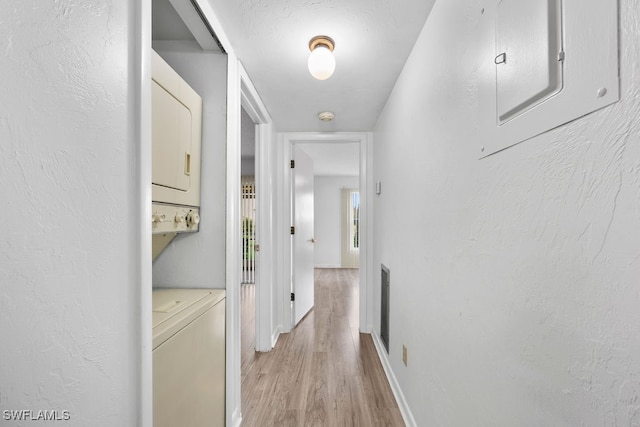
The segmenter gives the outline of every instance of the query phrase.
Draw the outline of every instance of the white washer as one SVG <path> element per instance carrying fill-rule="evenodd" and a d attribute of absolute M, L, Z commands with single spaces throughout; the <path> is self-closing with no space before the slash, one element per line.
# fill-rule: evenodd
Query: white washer
<path fill-rule="evenodd" d="M 225 423 L 225 291 L 208 289 L 153 289 L 153 401 L 154 427 L 169 427 L 182 426 L 186 427 L 217 426 L 223 427 Z"/>

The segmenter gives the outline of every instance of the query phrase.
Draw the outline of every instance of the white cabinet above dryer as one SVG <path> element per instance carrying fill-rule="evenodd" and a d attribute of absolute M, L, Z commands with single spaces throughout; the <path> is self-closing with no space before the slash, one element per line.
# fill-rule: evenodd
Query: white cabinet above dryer
<path fill-rule="evenodd" d="M 193 206 L 200 206 L 200 166 L 202 115 L 202 99 L 156 52 L 152 51 L 152 185 L 152 201 L 157 202 Z"/>

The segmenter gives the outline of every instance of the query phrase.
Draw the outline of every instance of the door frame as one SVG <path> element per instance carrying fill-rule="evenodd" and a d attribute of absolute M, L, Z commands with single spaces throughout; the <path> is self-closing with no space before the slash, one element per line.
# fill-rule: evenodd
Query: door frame
<path fill-rule="evenodd" d="M 278 149 L 279 153 L 278 177 L 279 199 L 275 206 L 278 220 L 275 224 L 276 230 L 276 253 L 281 254 L 280 262 L 277 266 L 275 285 L 275 291 L 280 295 L 278 309 L 278 329 L 282 332 L 290 332 L 293 321 L 290 302 L 290 291 L 292 283 L 292 247 L 289 229 L 292 223 L 291 169 L 289 165 L 293 151 L 293 143 L 358 143 L 360 152 L 359 163 L 360 172 L 359 177 L 361 211 L 360 215 L 361 231 L 360 274 L 359 283 L 359 331 L 370 334 L 373 329 L 373 301 L 371 289 L 372 274 L 370 265 L 373 258 L 373 247 L 371 239 L 373 235 L 372 206 L 372 175 L 369 168 L 372 163 L 372 152 L 371 148 L 372 134 L 367 132 L 288 132 L 278 134 Z"/>
<path fill-rule="evenodd" d="M 241 303 L 240 291 L 241 283 L 240 273 L 242 260 L 241 233 L 241 150 L 241 111 L 242 107 L 256 124 L 256 189 L 260 188 L 260 196 L 255 201 L 260 204 L 256 212 L 256 222 L 262 224 L 261 228 L 256 227 L 257 237 L 264 246 L 259 256 L 261 264 L 258 280 L 265 280 L 255 293 L 256 317 L 256 351 L 267 351 L 272 348 L 263 337 L 271 335 L 269 318 L 273 317 L 270 294 L 272 286 L 271 250 L 272 242 L 272 227 L 269 212 L 272 202 L 268 177 L 272 170 L 270 151 L 273 144 L 272 120 L 242 64 L 229 48 L 227 52 L 228 57 L 227 94 L 227 169 L 226 202 L 227 206 L 226 225 L 226 281 L 227 311 L 226 396 L 227 426 L 238 427 L 241 422 L 241 325 L 240 319 Z M 268 346 L 268 349 L 259 349 L 258 344 Z"/>
<path fill-rule="evenodd" d="M 255 281 L 258 285 L 255 289 L 255 341 L 256 351 L 263 352 L 270 351 L 273 347 L 274 343 L 272 339 L 273 323 L 273 311 L 271 294 L 273 271 L 272 267 L 273 245 L 272 208 L 272 189 L 270 177 L 273 173 L 272 160 L 272 120 L 243 66 L 239 63 L 241 106 L 255 124 L 255 189 L 256 211 L 255 218 L 256 244 L 260 245 L 260 250 L 256 255 L 255 267 L 256 273 Z"/>

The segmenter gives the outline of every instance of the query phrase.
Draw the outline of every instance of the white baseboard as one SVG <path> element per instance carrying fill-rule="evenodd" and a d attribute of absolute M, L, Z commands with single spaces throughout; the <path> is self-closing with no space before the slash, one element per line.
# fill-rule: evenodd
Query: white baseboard
<path fill-rule="evenodd" d="M 282 327 L 280 326 L 276 327 L 276 328 L 271 337 L 271 348 L 272 350 L 275 346 L 277 342 L 282 331 Z"/>
<path fill-rule="evenodd" d="M 238 410 L 235 410 L 232 416 L 231 422 L 231 426 L 234 427 L 240 427 L 242 422 L 242 417 Z"/>
<path fill-rule="evenodd" d="M 398 382 L 391 368 L 387 353 L 381 340 L 374 329 L 371 333 L 379 357 L 397 403 L 404 421 L 407 427 L 418 427 L 411 411 Z"/>

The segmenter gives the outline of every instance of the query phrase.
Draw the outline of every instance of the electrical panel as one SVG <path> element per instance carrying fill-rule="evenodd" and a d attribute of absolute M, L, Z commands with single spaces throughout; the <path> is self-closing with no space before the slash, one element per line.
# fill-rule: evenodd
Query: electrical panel
<path fill-rule="evenodd" d="M 532 108 L 558 93 L 562 88 L 562 66 L 563 60 L 561 15 L 560 0 L 527 1 L 511 0 L 502 0 L 497 7 L 496 36 L 496 48 L 497 54 L 494 60 L 496 67 L 497 111 L 498 125 L 503 123 Z"/>
<path fill-rule="evenodd" d="M 581 0 L 482 0 L 478 9 L 477 44 L 474 50 L 478 60 L 477 74 L 478 90 L 478 144 L 474 147 L 480 158 L 493 154 L 609 105 L 619 100 L 618 49 L 618 0 L 601 0 L 589 2 L 588 6 Z"/>

